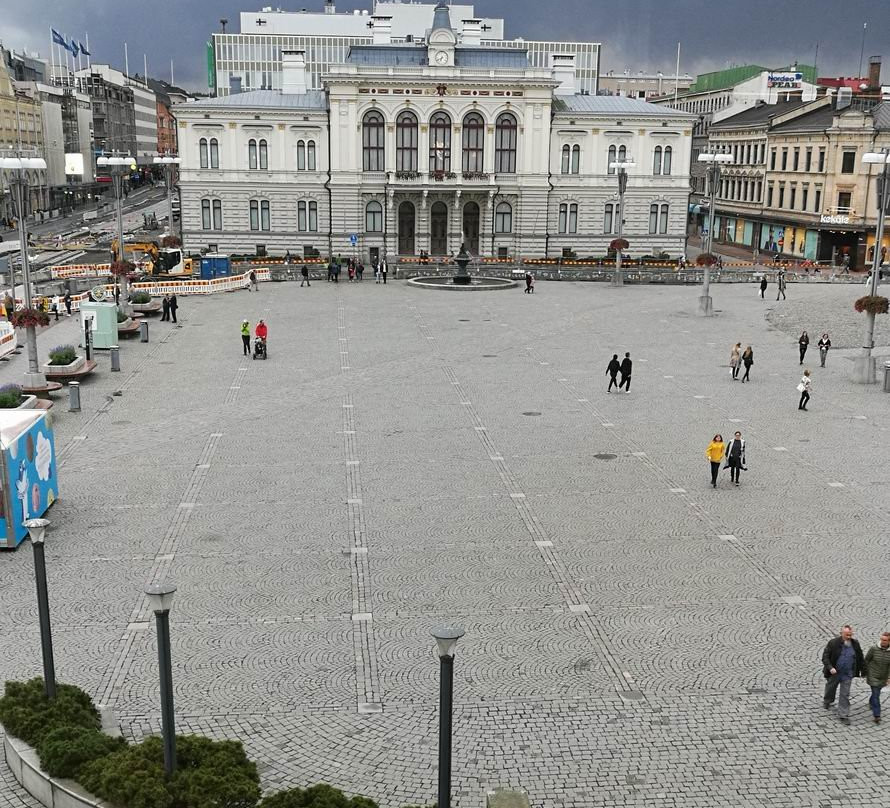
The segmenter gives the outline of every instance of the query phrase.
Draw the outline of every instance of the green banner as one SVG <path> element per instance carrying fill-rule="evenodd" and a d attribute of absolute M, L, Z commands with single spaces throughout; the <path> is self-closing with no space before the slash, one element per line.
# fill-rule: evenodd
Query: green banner
<path fill-rule="evenodd" d="M 215 93 L 216 89 L 215 49 L 213 40 L 212 39 L 206 43 L 207 59 L 207 68 L 208 86 L 211 91 Z"/>

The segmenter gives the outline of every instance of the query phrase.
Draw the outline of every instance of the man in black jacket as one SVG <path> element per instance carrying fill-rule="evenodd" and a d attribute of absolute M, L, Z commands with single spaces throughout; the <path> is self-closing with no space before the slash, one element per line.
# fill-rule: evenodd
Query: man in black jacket
<path fill-rule="evenodd" d="M 621 368 L 621 365 L 618 360 L 618 356 L 616 353 L 612 358 L 607 367 L 606 373 L 610 376 L 610 381 L 607 392 L 611 392 L 612 386 L 618 386 L 617 376 Z"/>
<path fill-rule="evenodd" d="M 620 391 L 623 386 L 629 394 L 632 371 L 632 363 L 629 352 L 626 352 L 620 366 L 621 375 L 621 379 L 618 390 Z"/>
<path fill-rule="evenodd" d="M 849 723 L 851 679 L 865 675 L 864 657 L 859 642 L 853 638 L 853 628 L 846 624 L 842 629 L 840 636 L 834 638 L 827 643 L 822 655 L 823 673 L 826 679 L 823 704 L 827 710 L 833 703 L 839 689 L 838 714 L 842 722 Z"/>

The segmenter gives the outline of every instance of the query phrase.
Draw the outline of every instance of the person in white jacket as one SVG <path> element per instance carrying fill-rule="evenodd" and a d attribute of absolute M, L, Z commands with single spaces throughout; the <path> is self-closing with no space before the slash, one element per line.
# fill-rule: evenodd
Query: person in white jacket
<path fill-rule="evenodd" d="M 800 382 L 797 387 L 797 389 L 801 394 L 798 410 L 806 411 L 807 409 L 806 405 L 810 399 L 810 394 L 812 387 L 812 383 L 809 370 L 805 369 Z"/>

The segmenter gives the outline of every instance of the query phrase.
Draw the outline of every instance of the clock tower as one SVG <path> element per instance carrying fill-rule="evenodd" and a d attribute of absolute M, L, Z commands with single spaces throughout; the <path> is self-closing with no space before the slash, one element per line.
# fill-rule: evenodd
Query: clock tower
<path fill-rule="evenodd" d="M 432 66 L 447 67 L 455 65 L 455 48 L 457 41 L 456 35 L 451 26 L 448 4 L 440 1 L 434 10 L 433 24 L 427 37 L 428 47 L 428 63 Z"/>

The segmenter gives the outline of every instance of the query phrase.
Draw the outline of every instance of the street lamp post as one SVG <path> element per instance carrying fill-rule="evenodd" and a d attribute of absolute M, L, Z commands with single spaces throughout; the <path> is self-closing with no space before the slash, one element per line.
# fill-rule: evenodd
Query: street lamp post
<path fill-rule="evenodd" d="M 48 520 L 40 518 L 26 520 L 23 525 L 28 530 L 33 547 L 41 641 L 45 696 L 52 701 L 56 695 L 56 685 L 46 574 L 44 546 L 46 528 L 49 524 Z"/>
<path fill-rule="evenodd" d="M 155 157 L 153 161 L 155 164 L 163 166 L 167 191 L 168 201 L 168 230 L 170 236 L 174 235 L 173 214 L 173 191 L 176 170 L 181 161 L 179 157 L 168 153 L 164 155 Z"/>
<path fill-rule="evenodd" d="M 706 153 L 698 155 L 698 161 L 707 164 L 707 172 L 709 184 L 709 221 L 706 253 L 712 254 L 713 246 L 715 219 L 715 210 L 716 190 L 719 183 L 722 166 L 733 163 L 732 155 L 721 153 Z M 704 316 L 713 316 L 713 301 L 710 295 L 710 266 L 705 264 L 703 275 L 703 290 L 699 300 L 699 313 Z"/>
<path fill-rule="evenodd" d="M 32 305 L 32 292 L 28 251 L 27 203 L 29 183 L 28 172 L 35 170 L 45 170 L 47 166 L 43 158 L 32 156 L 26 156 L 24 152 L 9 151 L 6 156 L 0 157 L 0 172 L 6 172 L 8 183 L 13 193 L 17 215 L 23 279 L 23 297 L 25 307 L 30 309 Z M 40 371 L 37 352 L 36 327 L 30 324 L 26 329 L 26 343 L 28 358 L 28 371 L 25 375 L 25 387 L 30 388 L 46 387 L 45 375 Z M 12 297 L 15 298 L 14 274 L 11 268 L 10 275 L 12 279 Z"/>
<path fill-rule="evenodd" d="M 172 605 L 173 593 L 177 590 L 174 585 L 166 583 L 150 585 L 145 591 L 156 619 L 160 679 L 162 730 L 165 775 L 169 779 L 174 774 L 176 767 L 175 731 L 169 621 L 169 613 Z"/>
<path fill-rule="evenodd" d="M 117 238 L 118 247 L 116 261 L 124 262 L 124 240 L 122 216 L 123 181 L 124 176 L 133 166 L 133 159 L 128 155 L 103 155 L 97 158 L 97 167 L 108 169 L 111 175 L 117 204 L 116 210 Z M 117 307 L 124 312 L 130 311 L 127 301 L 129 290 L 129 280 L 124 274 L 119 281 L 121 288 L 120 299 Z"/>
<path fill-rule="evenodd" d="M 440 660 L 440 694 L 439 714 L 440 721 L 439 736 L 438 808 L 450 808 L 452 741 L 452 716 L 454 651 L 458 640 L 466 633 L 462 628 L 441 626 L 433 628 L 431 632 L 435 639 Z"/>
<path fill-rule="evenodd" d="M 890 150 L 885 149 L 882 153 L 866 153 L 863 157 L 864 163 L 881 165 L 881 172 L 877 179 L 877 200 L 878 208 L 875 247 L 869 290 L 869 295 L 877 296 L 881 265 L 881 252 L 886 213 L 890 200 Z M 865 333 L 862 354 L 854 359 L 853 382 L 870 384 L 875 381 L 876 362 L 873 356 L 875 316 L 873 311 L 867 311 Z"/>
<path fill-rule="evenodd" d="M 616 172 L 618 180 L 619 197 L 618 216 L 618 239 L 623 239 L 624 212 L 624 195 L 626 190 L 628 177 L 627 170 L 629 168 L 635 167 L 635 162 L 626 160 L 613 161 L 609 163 L 609 168 Z M 612 285 L 615 286 L 623 285 L 622 258 L 622 249 L 617 250 L 615 271 L 612 278 Z"/>

